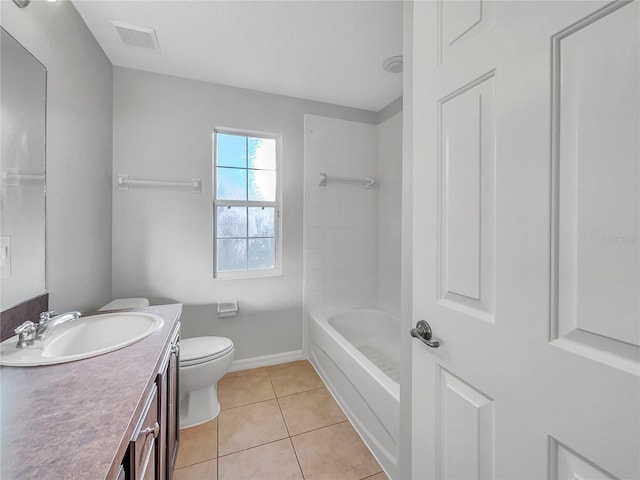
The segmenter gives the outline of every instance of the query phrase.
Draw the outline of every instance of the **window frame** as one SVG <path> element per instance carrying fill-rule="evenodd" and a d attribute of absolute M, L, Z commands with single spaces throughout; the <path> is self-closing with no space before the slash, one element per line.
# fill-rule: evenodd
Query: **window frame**
<path fill-rule="evenodd" d="M 214 127 L 212 137 L 212 189 L 213 249 L 213 278 L 218 279 L 234 279 L 282 276 L 282 180 L 282 135 L 277 133 L 222 127 Z M 224 134 L 257 138 L 273 139 L 276 143 L 276 164 L 275 168 L 276 184 L 275 201 L 235 200 L 217 200 L 217 134 Z M 218 271 L 217 232 L 217 210 L 218 206 L 245 207 L 268 207 L 275 208 L 274 215 L 274 248 L 275 260 L 273 268 L 265 269 L 253 269 L 226 271 Z M 247 173 L 252 169 L 246 168 Z"/>

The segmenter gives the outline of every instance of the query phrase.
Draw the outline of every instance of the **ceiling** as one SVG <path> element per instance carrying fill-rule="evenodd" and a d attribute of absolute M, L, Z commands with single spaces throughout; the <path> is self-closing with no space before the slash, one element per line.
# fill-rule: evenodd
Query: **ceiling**
<path fill-rule="evenodd" d="M 114 65 L 346 106 L 378 111 L 402 94 L 402 74 L 391 74 L 382 69 L 381 64 L 388 57 L 402 54 L 402 2 L 391 0 L 250 1 L 238 0 L 146 0 L 128 1 L 100 0 L 73 0 L 74 5 L 105 52 Z M 160 51 L 128 46 L 123 43 L 112 21 L 156 29 Z"/>

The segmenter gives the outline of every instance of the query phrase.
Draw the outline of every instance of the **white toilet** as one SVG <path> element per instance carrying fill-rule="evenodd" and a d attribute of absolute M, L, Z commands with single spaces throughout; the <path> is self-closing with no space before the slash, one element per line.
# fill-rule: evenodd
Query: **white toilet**
<path fill-rule="evenodd" d="M 232 341 L 226 337 L 206 336 L 204 337 L 186 338 L 180 340 L 180 427 L 184 428 L 194 426 L 208 421 L 216 417 L 220 411 L 220 407 L 217 396 L 217 383 L 229 369 L 234 358 L 234 346 Z"/>
<path fill-rule="evenodd" d="M 205 336 L 204 337 L 186 338 L 180 340 L 180 377 L 179 381 L 180 395 L 180 427 L 185 428 L 204 423 L 216 417 L 220 411 L 220 407 L 217 396 L 217 383 L 229 369 L 234 358 L 234 346 L 231 340 L 225 337 Z M 131 308 L 140 308 L 150 306 L 147 298 L 125 298 L 114 300 L 99 310 L 111 310 Z"/>

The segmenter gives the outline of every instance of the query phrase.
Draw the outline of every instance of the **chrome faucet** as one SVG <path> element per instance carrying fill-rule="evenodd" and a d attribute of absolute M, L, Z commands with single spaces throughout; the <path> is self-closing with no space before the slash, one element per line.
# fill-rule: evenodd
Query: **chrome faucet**
<path fill-rule="evenodd" d="M 79 318 L 81 316 L 81 312 L 73 311 L 65 313 L 52 317 L 51 315 L 55 314 L 55 311 L 48 311 L 40 313 L 40 320 L 36 327 L 36 340 L 44 340 L 52 329 L 57 326 L 68 321 Z"/>
<path fill-rule="evenodd" d="M 16 344 L 16 348 L 25 348 L 34 344 L 36 332 L 37 325 L 31 321 L 25 321 L 13 331 L 19 336 L 18 340 Z"/>

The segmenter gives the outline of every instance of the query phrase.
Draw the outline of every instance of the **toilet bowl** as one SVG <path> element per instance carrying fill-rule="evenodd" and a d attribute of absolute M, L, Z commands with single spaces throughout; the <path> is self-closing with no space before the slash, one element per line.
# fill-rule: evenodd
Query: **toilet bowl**
<path fill-rule="evenodd" d="M 232 341 L 226 337 L 204 336 L 206 337 L 185 338 L 180 341 L 180 428 L 191 427 L 208 421 L 216 417 L 220 411 L 220 407 L 217 396 L 217 383 L 229 369 L 234 358 L 234 346 Z"/>
<path fill-rule="evenodd" d="M 205 336 L 204 337 L 186 338 L 180 340 L 180 371 L 179 378 L 180 400 L 180 428 L 191 427 L 211 420 L 217 416 L 220 410 L 217 394 L 217 383 L 229 369 L 234 359 L 234 346 L 231 340 L 225 337 Z M 133 308 L 140 308 L 150 306 L 147 298 L 124 298 L 114 300 L 101 308 L 100 311 Z"/>

